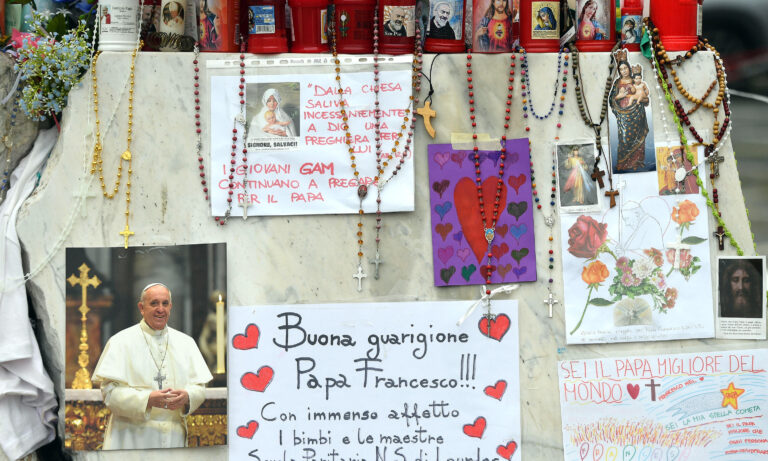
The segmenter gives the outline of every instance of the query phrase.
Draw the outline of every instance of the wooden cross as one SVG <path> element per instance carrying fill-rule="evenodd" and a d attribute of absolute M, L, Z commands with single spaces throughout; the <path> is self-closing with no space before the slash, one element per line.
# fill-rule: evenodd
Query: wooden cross
<path fill-rule="evenodd" d="M 118 233 L 124 237 L 124 248 L 127 249 L 128 247 L 128 241 L 129 237 L 133 236 L 134 232 L 129 229 L 129 225 L 126 223 L 124 230 Z"/>
<path fill-rule="evenodd" d="M 375 265 L 374 279 L 378 280 L 379 278 L 379 267 L 383 262 L 380 257 L 379 253 L 377 252 L 374 259 L 370 260 L 370 263 Z"/>
<path fill-rule="evenodd" d="M 675 249 L 675 254 L 673 266 L 676 269 L 681 269 L 680 250 L 686 250 L 690 249 L 690 245 L 683 244 L 679 236 L 676 242 L 670 243 L 667 244 L 667 249 Z"/>
<path fill-rule="evenodd" d="M 559 302 L 554 296 L 551 292 L 548 294 L 548 298 L 543 301 L 544 303 L 548 305 L 549 309 L 549 313 L 548 314 L 549 318 L 553 318 L 553 305 L 558 303 Z"/>
<path fill-rule="evenodd" d="M 616 205 L 616 201 L 615 197 L 620 194 L 619 193 L 619 192 L 620 191 L 611 189 L 612 190 L 606 191 L 604 195 L 607 197 L 610 197 L 610 208 L 614 208 Z"/>
<path fill-rule="evenodd" d="M 722 251 L 724 250 L 724 239 L 726 236 L 723 226 L 718 226 L 717 231 L 712 234 L 717 237 L 719 245 L 719 250 Z"/>
<path fill-rule="evenodd" d="M 360 292 L 362 291 L 362 279 L 367 277 L 368 276 L 364 273 L 361 265 L 358 265 L 358 269 L 357 273 L 352 276 L 357 279 L 358 286 L 357 287 L 357 291 Z"/>
<path fill-rule="evenodd" d="M 715 151 L 713 154 L 706 158 L 706 162 L 710 164 L 710 170 L 714 177 L 719 177 L 719 164 L 724 162 L 724 157 L 720 155 Z"/>
<path fill-rule="evenodd" d="M 87 318 L 87 314 L 90 310 L 87 305 L 87 290 L 89 286 L 96 288 L 102 283 L 97 276 L 87 277 L 90 269 L 84 262 L 78 269 L 80 272 L 79 276 L 71 274 L 67 279 L 71 286 L 81 285 L 81 304 L 78 309 L 81 314 L 81 327 L 78 360 L 79 369 L 75 372 L 75 377 L 72 382 L 72 388 L 77 389 L 92 389 L 92 384 L 87 367 L 89 364 L 88 339 L 88 335 L 86 327 Z"/>
<path fill-rule="evenodd" d="M 426 130 L 431 137 L 434 138 L 436 133 L 431 123 L 431 117 L 436 117 L 436 111 L 430 108 L 431 101 L 426 101 L 423 107 L 416 109 L 416 113 L 422 116 Z"/>
<path fill-rule="evenodd" d="M 591 176 L 592 179 L 598 182 L 599 186 L 600 189 L 604 188 L 604 183 L 603 179 L 602 179 L 605 174 L 606 173 L 602 171 L 597 167 L 596 166 Z"/>
<path fill-rule="evenodd" d="M 163 380 L 166 379 L 166 376 L 161 374 L 161 370 L 158 369 L 157 375 L 152 379 L 158 383 L 158 389 L 161 390 L 163 389 Z"/>
<path fill-rule="evenodd" d="M 250 199 L 250 197 L 246 196 L 249 194 L 245 193 L 246 197 L 242 200 L 244 201 L 239 201 L 238 206 L 242 208 L 243 208 L 243 220 L 247 220 L 248 214 L 248 207 L 253 203 Z"/>

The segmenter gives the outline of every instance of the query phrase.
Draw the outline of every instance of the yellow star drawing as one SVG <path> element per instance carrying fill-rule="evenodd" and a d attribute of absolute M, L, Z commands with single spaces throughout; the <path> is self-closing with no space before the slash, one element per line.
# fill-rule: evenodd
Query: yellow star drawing
<path fill-rule="evenodd" d="M 726 407 L 729 405 L 733 407 L 733 409 L 738 409 L 738 397 L 742 395 L 745 391 L 744 389 L 736 388 L 735 387 L 732 381 L 726 389 L 721 389 L 720 391 L 723 395 L 722 407 Z"/>

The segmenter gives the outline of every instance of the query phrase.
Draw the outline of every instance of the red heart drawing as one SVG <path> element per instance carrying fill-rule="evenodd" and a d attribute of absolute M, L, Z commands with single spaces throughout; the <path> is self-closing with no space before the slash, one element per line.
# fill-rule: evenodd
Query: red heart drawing
<path fill-rule="evenodd" d="M 451 154 L 451 160 L 459 165 L 460 169 L 461 167 L 463 162 L 466 157 L 467 153 L 465 152 L 455 152 Z"/>
<path fill-rule="evenodd" d="M 251 439 L 255 433 L 259 426 L 258 422 L 250 420 L 247 425 L 243 426 L 239 426 L 236 431 L 237 435 L 242 438 Z"/>
<path fill-rule="evenodd" d="M 699 377 L 700 382 L 701 381 L 705 380 L 704 379 L 703 375 L 702 377 Z"/>
<path fill-rule="evenodd" d="M 503 278 L 505 277 L 508 272 L 512 269 L 512 265 L 511 264 L 508 264 L 504 265 L 499 265 L 498 268 L 499 275 Z"/>
<path fill-rule="evenodd" d="M 487 395 L 500 401 L 507 387 L 507 382 L 504 380 L 498 380 L 494 386 L 489 386 L 485 387 L 484 392 Z"/>
<path fill-rule="evenodd" d="M 491 253 L 492 253 L 494 257 L 498 260 L 509 251 L 509 247 L 507 243 L 503 243 L 500 245 L 493 245 Z"/>
<path fill-rule="evenodd" d="M 480 208 L 477 196 L 477 189 L 474 179 L 464 177 L 458 181 L 454 190 L 454 204 L 461 228 L 465 237 L 476 257 L 478 264 L 482 264 L 488 244 L 484 234 L 484 224 L 480 214 Z M 487 217 L 492 215 L 492 206 L 495 202 L 495 196 L 498 183 L 498 177 L 489 177 L 481 184 Z M 499 200 L 499 209 L 503 211 L 506 207 L 507 195 L 507 187 L 502 182 L 501 193 Z"/>
<path fill-rule="evenodd" d="M 486 419 L 482 416 L 477 418 L 473 424 L 467 424 L 463 426 L 463 431 L 467 436 L 472 437 L 481 438 L 483 434 L 486 427 Z"/>
<path fill-rule="evenodd" d="M 509 225 L 505 224 L 500 226 L 497 225 L 496 230 L 496 234 L 503 238 L 507 233 L 509 229 Z"/>
<path fill-rule="evenodd" d="M 479 320 L 478 325 L 479 329 L 483 335 L 499 341 L 501 341 L 504 336 L 509 329 L 511 323 L 509 317 L 505 314 L 499 314 L 493 319 L 489 320 L 488 318 L 484 317 Z"/>
<path fill-rule="evenodd" d="M 235 335 L 233 339 L 233 347 L 240 350 L 246 350 L 254 348 L 257 348 L 260 335 L 260 332 L 258 326 L 254 324 L 249 324 L 246 328 L 244 335 L 240 334 Z"/>
<path fill-rule="evenodd" d="M 452 231 L 453 227 L 454 226 L 450 223 L 440 223 L 435 226 L 435 231 L 441 236 L 443 241 L 446 239 L 448 234 Z"/>
<path fill-rule="evenodd" d="M 502 457 L 508 460 L 513 456 L 517 448 L 517 442 L 511 441 L 506 445 L 502 445 L 498 446 L 496 452 Z"/>
<path fill-rule="evenodd" d="M 524 184 L 526 180 L 526 176 L 523 174 L 521 174 L 517 176 L 510 176 L 508 179 L 508 183 L 511 187 L 515 189 L 517 195 L 518 192 L 519 194 L 519 187 Z"/>
<path fill-rule="evenodd" d="M 638 397 L 640 388 L 639 385 L 630 383 L 626 385 L 627 390 L 631 398 L 634 400 Z"/>
<path fill-rule="evenodd" d="M 257 372 L 256 374 L 250 372 L 246 372 L 241 378 L 241 384 L 246 389 L 258 392 L 263 392 L 270 383 L 273 377 L 274 373 L 272 368 L 268 366 L 262 366 Z"/>
<path fill-rule="evenodd" d="M 449 160 L 451 155 L 447 152 L 439 152 L 441 153 L 436 153 L 434 157 L 435 162 L 442 168 Z"/>

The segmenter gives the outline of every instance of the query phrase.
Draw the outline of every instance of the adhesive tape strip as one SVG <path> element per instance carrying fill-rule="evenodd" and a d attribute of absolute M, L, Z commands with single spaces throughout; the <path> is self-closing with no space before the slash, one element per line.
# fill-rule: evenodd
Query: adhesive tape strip
<path fill-rule="evenodd" d="M 451 146 L 453 150 L 472 150 L 474 146 L 472 133 L 455 133 L 451 133 Z M 498 151 L 500 148 L 500 138 L 492 138 L 486 133 L 478 133 L 477 136 L 476 144 L 479 150 L 483 150 Z"/>

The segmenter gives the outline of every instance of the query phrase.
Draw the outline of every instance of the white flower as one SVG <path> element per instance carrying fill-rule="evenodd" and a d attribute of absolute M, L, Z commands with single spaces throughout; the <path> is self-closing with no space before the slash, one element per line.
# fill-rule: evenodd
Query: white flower
<path fill-rule="evenodd" d="M 632 267 L 632 270 L 636 277 L 642 280 L 647 279 L 652 273 L 656 267 L 652 260 L 648 258 L 644 258 L 635 261 Z"/>

